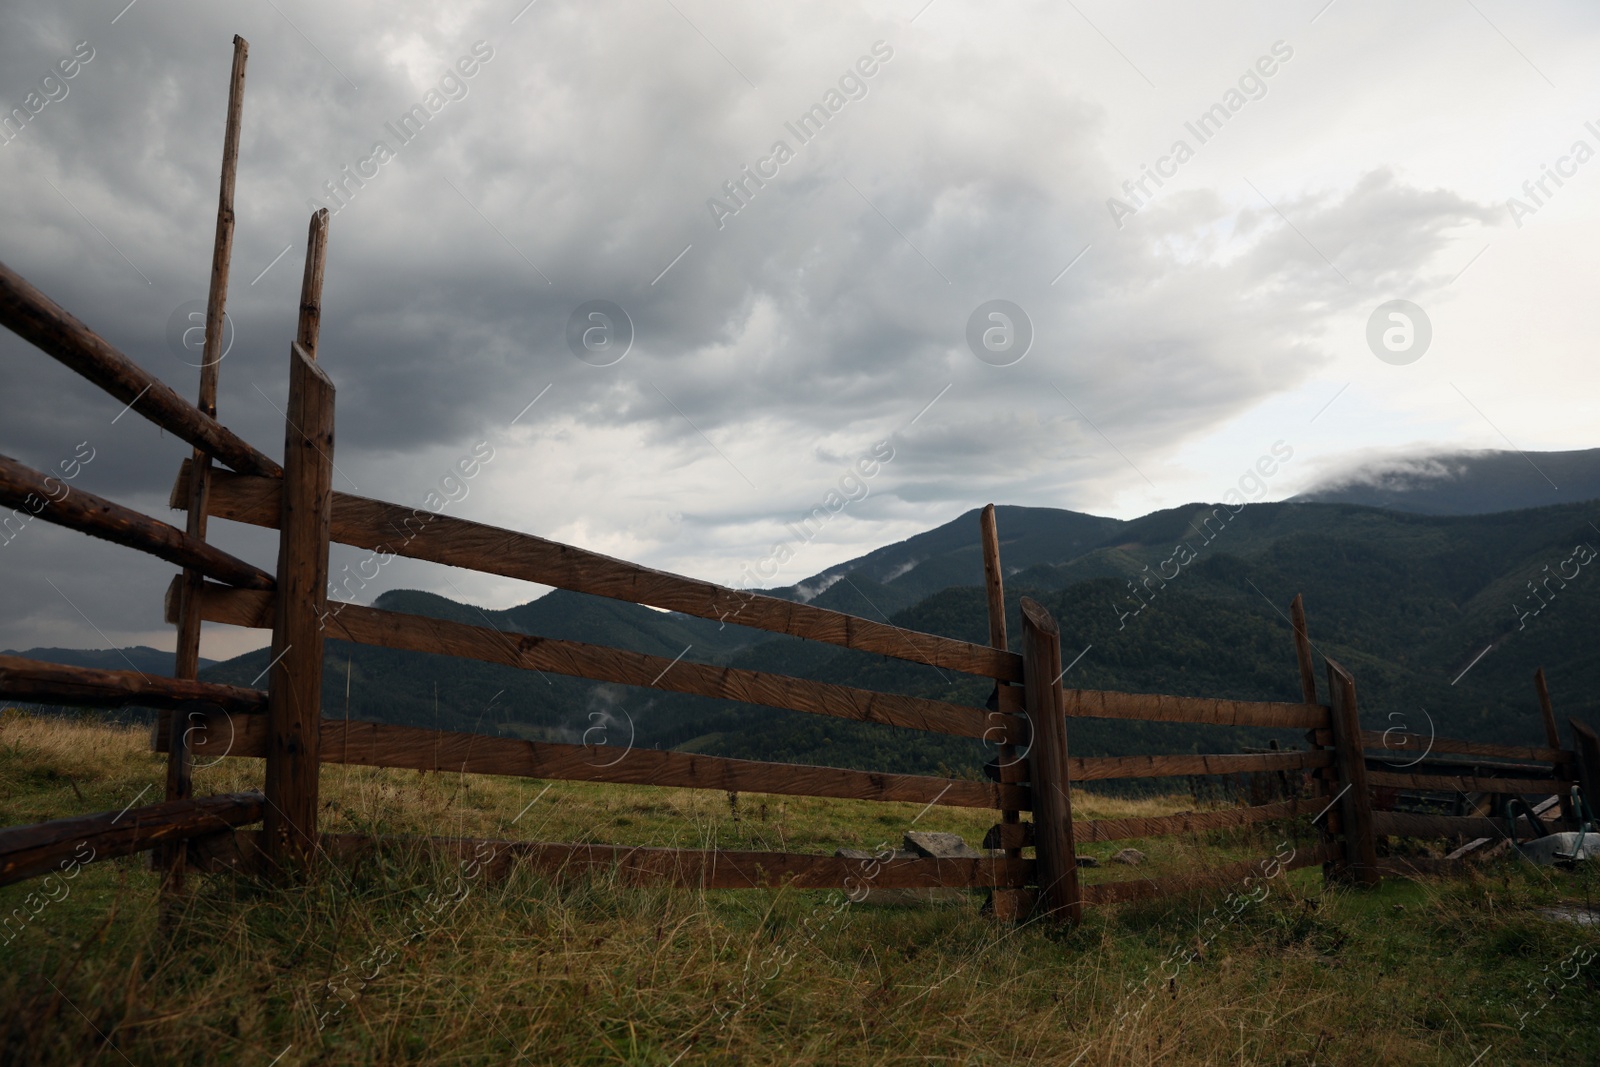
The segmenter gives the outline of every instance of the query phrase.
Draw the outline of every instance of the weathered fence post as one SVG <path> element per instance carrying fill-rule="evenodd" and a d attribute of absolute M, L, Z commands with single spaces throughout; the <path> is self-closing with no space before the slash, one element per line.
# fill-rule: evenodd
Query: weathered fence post
<path fill-rule="evenodd" d="M 1034 818 L 1040 907 L 1046 914 L 1063 915 L 1074 924 L 1082 919 L 1082 901 L 1079 889 L 1072 819 L 1059 629 L 1055 621 L 1041 605 L 1026 596 L 1020 601 L 1025 634 L 1023 640 L 1025 704 L 1032 732 L 1030 759 L 1030 793 Z"/>
<path fill-rule="evenodd" d="M 334 442 L 334 386 L 298 341 L 291 346 L 291 374 L 287 420 L 269 697 L 269 731 L 265 782 L 267 806 L 263 822 L 266 857 L 271 867 L 280 870 L 306 867 L 316 846 L 319 777 L 322 670 L 331 506 L 331 477 Z"/>
<path fill-rule="evenodd" d="M 1330 723 L 1339 778 L 1339 792 L 1344 856 L 1338 872 L 1345 879 L 1369 886 L 1378 884 L 1380 877 L 1377 864 L 1376 841 L 1359 719 L 1355 680 L 1343 667 L 1329 658 L 1327 662 L 1330 699 Z"/>
<path fill-rule="evenodd" d="M 1548 747 L 1560 750 L 1562 746 L 1549 691 L 1543 668 L 1539 666 L 1534 676 L 1535 687 L 1540 706 Z M 1569 789 L 1561 794 L 1559 801 L 1563 821 L 1571 822 L 1576 818 Z M 1576 781 L 1576 768 L 1569 764 L 1557 764 L 1555 768 L 1555 777 L 1569 782 Z"/>
<path fill-rule="evenodd" d="M 223 357 L 223 328 L 235 221 L 234 202 L 248 43 L 236 34 L 230 82 L 211 273 L 205 321 L 197 407 L 207 416 L 215 418 L 220 362 Z M 201 623 L 198 609 L 193 602 L 205 578 L 200 572 L 187 568 L 180 577 L 174 677 L 192 680 L 198 676 Z M 190 715 L 176 710 L 166 713 L 170 718 L 166 800 L 187 800 L 192 794 L 192 759 L 189 741 Z M 206 537 L 211 454 L 196 448 L 191 466 L 186 530 L 189 535 L 202 540 Z M 167 868 L 170 888 L 181 884 L 186 847 L 180 842 L 167 848 L 155 861 Z"/>
<path fill-rule="evenodd" d="M 1303 703 L 1317 704 L 1317 696 L 1314 664 L 1302 594 L 1297 593 L 1290 605 L 1290 615 Z M 1328 803 L 1338 793 L 1337 766 L 1316 768 L 1310 774 L 1316 786 L 1313 795 Z M 1316 825 L 1320 843 L 1327 847 L 1335 841 L 1342 829 L 1342 823 L 1336 810 L 1329 810 Z M 1307 734 L 1308 748 L 1314 752 L 1325 748 L 1317 739 L 1315 730 Z M 1332 876 L 1334 865 L 1331 861 L 1324 864 L 1324 878 Z"/>
<path fill-rule="evenodd" d="M 1584 722 L 1576 718 L 1569 718 L 1569 726 L 1572 731 L 1577 762 L 1576 771 L 1583 796 L 1592 810 L 1600 796 L 1600 737 Z"/>
<path fill-rule="evenodd" d="M 987 599 L 990 645 L 1001 650 L 1008 650 L 1007 624 L 997 528 L 994 504 L 985 505 L 980 515 L 980 535 Z M 994 917 L 1004 920 L 1022 919 L 1022 894 L 1014 889 L 995 888 L 991 893 L 990 902 Z M 1001 771 L 1001 781 L 1006 779 L 1004 772 L 1018 761 L 1017 747 L 1010 743 L 1002 743 L 998 749 L 997 763 Z M 1020 812 L 1014 809 L 1001 809 L 1001 825 L 1020 826 Z M 1021 858 L 1022 848 L 1006 847 L 1003 854 L 1008 858 Z M 996 681 L 995 705 L 998 709 L 1001 683 Z"/>

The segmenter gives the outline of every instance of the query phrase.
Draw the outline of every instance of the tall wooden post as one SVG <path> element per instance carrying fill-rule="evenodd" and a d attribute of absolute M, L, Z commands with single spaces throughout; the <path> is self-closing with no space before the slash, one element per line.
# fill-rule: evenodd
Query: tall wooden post
<path fill-rule="evenodd" d="M 985 575 L 990 643 L 992 647 L 1003 650 L 1008 648 L 1007 624 L 997 528 L 994 504 L 987 504 L 980 514 L 980 542 Z M 989 900 L 996 919 L 1011 920 L 1022 918 L 1022 894 L 1013 889 L 994 889 Z M 1013 766 L 1018 760 L 1016 745 L 1003 742 L 999 747 L 997 762 L 1005 781 L 1004 770 Z M 1002 825 L 1017 825 L 1020 821 L 1020 812 L 1013 809 L 1001 809 Z M 1018 859 L 1023 851 L 1017 846 L 1004 849 L 1005 857 Z M 999 682 L 996 682 L 995 707 L 999 706 Z"/>
<path fill-rule="evenodd" d="M 1317 704 L 1317 693 L 1312 648 L 1309 638 L 1303 595 L 1297 593 L 1290 605 L 1290 616 L 1303 703 Z M 1316 787 L 1312 795 L 1327 801 L 1337 794 L 1337 767 L 1319 767 L 1310 773 Z M 1337 811 L 1330 809 L 1316 825 L 1320 842 L 1324 845 L 1332 844 L 1342 830 L 1342 822 Z M 1308 748 L 1313 751 L 1324 749 L 1313 732 L 1308 737 Z M 1334 864 L 1324 863 L 1324 878 L 1334 874 Z"/>
<path fill-rule="evenodd" d="M 327 208 L 320 208 L 312 214 L 309 225 L 296 339 L 312 359 L 316 358 L 320 331 L 321 297 L 325 269 L 326 251 L 330 216 Z"/>
<path fill-rule="evenodd" d="M 1372 816 L 1363 742 L 1361 738 L 1355 681 L 1348 671 L 1331 659 L 1327 661 L 1330 698 L 1330 724 L 1334 742 L 1336 764 L 1339 774 L 1339 794 L 1344 847 L 1343 862 L 1339 872 L 1345 879 L 1364 885 L 1376 885 L 1380 880 L 1377 863 L 1375 831 Z"/>
<path fill-rule="evenodd" d="M 1024 628 L 1023 642 L 1025 702 L 1033 737 L 1030 755 L 1030 792 L 1034 817 L 1038 875 L 1040 886 L 1039 905 L 1045 913 L 1080 922 L 1082 915 L 1072 820 L 1059 629 L 1053 617 L 1033 599 L 1025 597 L 1020 601 Z"/>
<path fill-rule="evenodd" d="M 334 386 L 299 342 L 292 344 L 272 650 L 273 660 L 269 684 L 269 741 L 266 755 L 264 841 L 268 865 L 280 872 L 308 866 L 317 841 L 322 671 L 331 507 L 331 478 L 334 443 Z"/>
<path fill-rule="evenodd" d="M 1297 593 L 1290 606 L 1290 613 L 1302 693 L 1303 703 L 1313 704 L 1317 703 L 1317 696 L 1315 674 L 1303 600 L 1303 596 Z"/>
<path fill-rule="evenodd" d="M 205 415 L 215 417 L 220 361 L 224 357 L 223 330 L 235 221 L 234 202 L 248 43 L 236 34 L 226 119 L 218 205 L 200 372 L 198 406 Z M 195 601 L 204 578 L 197 570 L 186 569 L 180 577 L 174 677 L 194 680 L 198 675 L 201 621 Z M 168 733 L 170 740 L 166 781 L 166 800 L 190 799 L 192 792 L 192 751 L 189 742 L 190 715 L 172 711 Z M 206 537 L 211 455 L 196 448 L 191 466 L 186 531 L 200 540 Z M 185 847 L 178 845 L 167 848 L 156 860 L 167 867 L 171 887 L 181 884 Z"/>
<path fill-rule="evenodd" d="M 1552 703 L 1544 671 L 1542 666 L 1535 671 L 1534 682 L 1543 721 L 1548 747 L 1554 749 L 1562 748 Z M 1559 800 L 1563 821 L 1572 822 L 1575 816 L 1569 791 L 1563 791 Z M 1555 766 L 1555 777 L 1571 782 L 1576 780 L 1576 768 L 1569 764 L 1561 764 Z"/>

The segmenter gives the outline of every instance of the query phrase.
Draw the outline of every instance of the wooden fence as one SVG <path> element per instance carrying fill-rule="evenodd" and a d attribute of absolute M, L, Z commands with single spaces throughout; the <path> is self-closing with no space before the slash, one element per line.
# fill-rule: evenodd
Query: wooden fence
<path fill-rule="evenodd" d="M 0 658 L 0 696 L 35 702 L 162 708 L 154 744 L 168 755 L 165 802 L 131 811 L 0 830 L 0 883 L 39 874 L 87 840 L 98 858 L 154 848 L 172 886 L 189 867 L 212 871 L 245 866 L 274 877 L 294 877 L 326 855 L 346 856 L 384 845 L 379 838 L 318 832 L 320 767 L 330 763 L 994 809 L 1000 818 L 986 840 L 992 854 L 974 859 L 899 859 L 882 864 L 813 854 L 494 841 L 496 871 L 517 863 L 555 874 L 609 868 L 629 881 L 690 887 L 950 887 L 991 889 L 997 915 L 1041 913 L 1076 921 L 1084 908 L 1239 882 L 1258 866 L 1248 861 L 1175 877 L 1078 884 L 1078 843 L 1189 834 L 1277 821 L 1315 819 L 1318 841 L 1286 866 L 1324 865 L 1327 876 L 1371 885 L 1387 870 L 1377 850 L 1381 836 L 1485 836 L 1497 826 L 1493 817 L 1423 815 L 1373 810 L 1374 789 L 1445 790 L 1478 794 L 1557 794 L 1580 777 L 1586 786 L 1600 776 L 1600 740 L 1575 721 L 1582 757 L 1560 748 L 1541 674 L 1539 685 L 1551 744 L 1540 750 L 1419 737 L 1435 752 L 1551 765 L 1533 778 L 1375 769 L 1373 749 L 1395 758 L 1394 737 L 1360 730 L 1354 677 L 1328 660 L 1328 703 L 1319 702 L 1301 598 L 1291 605 L 1301 700 L 1260 702 L 1063 689 L 1059 628 L 1041 604 L 1022 598 L 1019 651 L 1010 647 L 994 507 L 983 509 L 980 531 L 989 613 L 989 644 L 981 645 L 659 571 L 525 533 L 332 490 L 336 389 L 319 364 L 318 329 L 328 227 L 326 210 L 311 217 L 297 333 L 289 346 L 290 375 L 282 466 L 216 422 L 217 375 L 233 222 L 232 199 L 247 45 L 236 37 L 199 402 L 191 405 L 9 269 L 0 264 L 0 322 L 195 448 L 177 476 L 170 503 L 187 515 L 182 529 L 59 482 L 10 458 L 0 457 L 0 504 L 158 557 L 181 568 L 167 595 L 167 617 L 179 630 L 174 679 Z M 771 763 L 668 751 L 633 750 L 609 766 L 595 765 L 590 748 L 370 722 L 333 721 L 321 715 L 323 644 L 329 638 L 969 738 L 995 745 L 990 781 Z M 333 542 L 603 596 L 978 676 L 995 686 L 985 709 L 748 669 L 727 668 L 328 601 L 328 546 Z M 1252 806 L 1150 818 L 1073 821 L 1074 782 L 1263 772 L 1312 780 L 1314 788 Z M 1304 751 L 1073 758 L 1067 743 L 1073 720 L 1086 717 L 1306 730 Z M 272 658 L 265 691 L 196 681 L 202 622 L 270 630 Z M 193 760 L 216 756 L 265 758 L 262 793 L 192 798 Z M 271 575 L 206 543 L 207 523 L 214 517 L 279 531 L 278 565 Z M 434 848 L 469 853 L 485 842 L 436 838 Z"/>

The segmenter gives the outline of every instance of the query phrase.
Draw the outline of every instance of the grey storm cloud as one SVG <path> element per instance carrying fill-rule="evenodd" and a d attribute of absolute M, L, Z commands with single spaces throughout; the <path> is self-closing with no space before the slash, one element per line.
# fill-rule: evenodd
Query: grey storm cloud
<path fill-rule="evenodd" d="M 719 462 L 705 444 L 727 452 L 716 490 L 674 501 L 671 513 L 701 527 L 783 521 L 817 494 L 785 464 L 845 462 L 874 440 L 899 432 L 893 477 L 874 487 L 876 498 L 970 506 L 1010 484 L 1042 501 L 1068 484 L 1110 483 L 1132 473 L 1105 450 L 1104 436 L 1138 461 L 1303 380 L 1326 357 L 1315 341 L 1329 315 L 1362 307 L 1424 269 L 1454 226 L 1495 223 L 1495 211 L 1445 189 L 1420 189 L 1380 167 L 1349 184 L 1278 191 L 1277 211 L 1199 191 L 1170 193 L 1118 231 L 1106 222 L 1104 199 L 1123 175 L 1102 150 L 1105 104 L 1069 88 L 1051 62 L 1018 62 L 1005 35 L 929 47 L 901 14 L 837 4 L 814 10 L 683 9 L 664 4 L 278 5 L 15 3 L 0 18 L 0 103 L 9 108 L 78 41 L 91 41 L 96 56 L 1 154 L 0 258 L 184 394 L 196 378 L 167 342 L 173 309 L 206 293 L 231 35 L 251 41 L 229 310 L 236 340 L 222 368 L 221 418 L 260 448 L 277 453 L 307 218 L 315 200 L 338 208 L 332 219 L 320 357 L 339 388 L 339 489 L 400 496 L 425 491 L 436 456 L 495 435 L 549 386 L 525 421 L 552 444 L 596 442 L 567 476 L 624 486 L 631 461 L 604 441 Z M 159 514 L 185 446 L 147 427 L 16 337 L 0 335 L 0 450 L 42 468 L 85 439 L 104 445 L 84 485 Z M 62 531 L 34 530 L 0 557 L 7 585 L 52 570 L 70 558 L 117 633 L 156 632 L 167 567 L 140 562 L 125 582 L 105 546 L 81 549 Z M 1021 305 L 1034 323 L 1034 349 L 1014 367 L 987 367 L 966 350 L 966 318 L 979 303 L 1000 295 Z M 623 307 L 635 328 L 631 352 L 612 367 L 588 366 L 566 350 L 567 320 L 579 304 L 603 298 Z M 795 154 L 729 217 L 707 206 L 782 140 Z M 878 67 L 805 144 L 789 129 L 874 54 Z M 0 645 L 36 644 L 37 617 L 0 621 Z M 235 531 L 239 551 L 270 556 L 270 539 Z M 937 394 L 939 415 L 905 426 Z"/>

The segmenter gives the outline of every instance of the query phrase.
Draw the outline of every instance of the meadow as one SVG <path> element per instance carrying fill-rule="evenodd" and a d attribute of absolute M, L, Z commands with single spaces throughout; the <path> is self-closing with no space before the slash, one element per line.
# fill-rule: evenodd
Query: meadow
<path fill-rule="evenodd" d="M 185 892 L 164 902 L 144 856 L 88 865 L 46 894 L 37 880 L 0 888 L 0 1056 L 13 1063 L 629 1064 L 1434 1064 L 1571 1063 L 1600 1061 L 1600 933 L 1544 914 L 1551 907 L 1588 908 L 1594 878 L 1497 858 L 1467 879 L 1386 882 L 1373 892 L 1326 885 L 1315 867 L 1261 881 L 1240 913 L 1220 906 L 1228 890 L 1088 911 L 1081 926 L 998 922 L 984 913 L 981 892 L 918 907 L 849 902 L 840 891 L 639 889 L 599 876 L 555 884 L 523 870 L 498 883 L 401 845 L 361 862 L 323 864 L 310 884 L 284 889 L 237 876 L 191 876 Z M 949 808 L 436 774 L 327 765 L 321 779 L 324 830 L 807 851 L 896 846 L 907 829 L 953 830 L 976 846 L 996 814 Z M 164 765 L 142 728 L 6 712 L 0 720 L 0 825 L 108 810 L 159 799 Z M 1103 865 L 1082 872 L 1086 880 L 1167 874 L 1313 844 L 1312 829 L 1301 826 L 1082 846 Z M 1195 806 L 1191 797 L 1116 798 L 1075 791 L 1074 813 L 1089 818 L 1163 814 Z M 238 758 L 196 771 L 196 796 L 257 787 L 261 762 Z M 1138 869 L 1105 862 L 1130 843 L 1148 855 Z"/>

